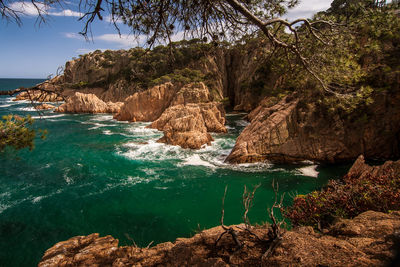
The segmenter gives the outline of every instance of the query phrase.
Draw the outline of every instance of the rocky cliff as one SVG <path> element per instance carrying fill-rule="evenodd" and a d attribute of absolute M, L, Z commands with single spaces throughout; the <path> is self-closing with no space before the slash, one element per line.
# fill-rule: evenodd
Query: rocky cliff
<path fill-rule="evenodd" d="M 119 112 L 120 108 L 124 103 L 119 102 L 115 103 L 111 102 L 106 103 L 98 98 L 95 94 L 85 94 L 76 92 L 73 96 L 69 97 L 66 102 L 55 109 L 56 112 L 65 113 L 115 113 Z"/>
<path fill-rule="evenodd" d="M 124 103 L 120 111 L 113 117 L 116 119 L 122 121 L 129 121 L 133 122 L 138 121 L 153 121 L 157 119 L 167 107 L 169 107 L 177 89 L 172 83 L 169 82 L 164 84 L 156 86 L 145 91 L 134 94 L 125 99 Z"/>
<path fill-rule="evenodd" d="M 318 99 L 304 98 L 300 96 L 291 95 L 282 99 L 279 103 L 272 105 L 266 100 L 247 117 L 252 121 L 243 131 L 239 137 L 227 161 L 233 163 L 255 162 L 267 160 L 275 162 L 289 162 L 307 160 L 332 163 L 354 160 L 361 154 L 370 159 L 391 159 L 400 157 L 400 96 L 398 90 L 391 93 L 376 93 L 373 98 L 373 103 L 362 110 L 358 110 L 356 115 L 336 112 L 330 113 L 326 111 L 324 106 L 318 106 Z"/>
<path fill-rule="evenodd" d="M 244 225 L 238 225 L 233 227 L 238 234 L 238 238 L 245 246 L 237 248 L 230 235 L 224 235 L 216 246 L 216 241 L 224 231 L 221 227 L 212 228 L 201 232 L 190 238 L 180 238 L 173 242 L 162 243 L 150 248 L 141 248 L 133 246 L 118 247 L 118 240 L 110 236 L 100 237 L 98 233 L 87 236 L 78 236 L 62 242 L 58 243 L 46 251 L 38 267 L 63 266 L 233 266 L 376 266 L 385 266 L 394 259 L 396 246 L 400 239 L 399 231 L 400 227 L 400 212 L 396 211 L 390 214 L 368 211 L 350 220 L 341 220 L 325 231 L 325 234 L 317 233 L 310 227 L 301 227 L 283 233 L 281 240 L 270 257 L 263 257 L 267 249 L 266 242 L 261 240 L 268 240 L 267 229 L 262 227 L 253 228 L 252 231 L 259 239 L 244 230 Z"/>
<path fill-rule="evenodd" d="M 140 92 L 169 81 L 184 84 L 199 81 L 203 81 L 210 89 L 212 100 L 218 101 L 228 97 L 231 106 L 237 110 L 251 111 L 258 103 L 258 95 L 250 88 L 241 86 L 246 82 L 257 78 L 255 72 L 265 61 L 265 56 L 269 50 L 263 46 L 263 42 L 253 42 L 252 44 L 235 47 L 228 47 L 223 45 L 216 47 L 198 40 L 176 42 L 173 46 L 175 51 L 174 61 L 170 57 L 170 51 L 168 47 L 159 46 L 146 53 L 143 49 L 133 48 L 129 50 L 107 51 L 103 52 L 99 50 L 83 55 L 66 63 L 63 74 L 54 78 L 39 87 L 43 90 L 56 91 L 65 97 L 72 96 L 76 91 L 88 94 L 94 94 L 105 102 L 121 102 L 136 92 Z M 19 94 L 18 100 L 28 100 L 28 94 Z M 48 96 L 45 101 L 56 101 L 54 96 Z"/>

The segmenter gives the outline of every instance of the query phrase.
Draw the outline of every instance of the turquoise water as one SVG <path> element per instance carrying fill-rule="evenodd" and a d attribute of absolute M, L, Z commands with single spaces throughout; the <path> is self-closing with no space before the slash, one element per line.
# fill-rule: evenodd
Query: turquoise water
<path fill-rule="evenodd" d="M 267 221 L 266 209 L 273 203 L 273 191 L 271 185 L 274 178 L 279 184 L 280 192 L 287 192 L 285 201 L 288 205 L 292 198 L 287 195 L 303 194 L 319 188 L 326 184 L 328 179 L 341 177 L 349 166 L 318 166 L 310 164 L 286 166 L 260 164 L 231 166 L 222 162 L 234 145 L 235 139 L 246 124 L 239 115 L 228 115 L 229 134 L 215 134 L 213 145 L 196 151 L 185 150 L 178 147 L 161 144 L 155 142 L 162 134 L 155 130 L 145 128 L 146 123 L 127 123 L 114 121 L 110 115 L 77 115 L 57 114 L 46 110 L 41 118 L 26 102 L 13 102 L 11 97 L 0 97 L 0 116 L 11 113 L 23 115 L 30 114 L 36 118 L 35 127 L 49 130 L 47 140 L 36 139 L 36 147 L 33 151 L 23 150 L 18 152 L 6 151 L 0 155 L 0 266 L 32 266 L 38 263 L 45 250 L 57 242 L 79 235 L 85 235 L 95 232 L 105 235 L 110 234 L 120 240 L 120 244 L 131 244 L 131 238 L 139 245 L 145 246 L 150 242 L 172 241 L 178 237 L 189 237 L 198 229 L 208 228 L 219 224 L 221 200 L 225 185 L 229 185 L 225 206 L 225 224 L 240 224 L 242 215 L 241 197 L 244 185 L 251 186 L 260 184 L 250 215 L 251 222 Z M 0 89 L 4 90 L 36 84 L 39 80 L 10 80 L 0 79 Z"/>

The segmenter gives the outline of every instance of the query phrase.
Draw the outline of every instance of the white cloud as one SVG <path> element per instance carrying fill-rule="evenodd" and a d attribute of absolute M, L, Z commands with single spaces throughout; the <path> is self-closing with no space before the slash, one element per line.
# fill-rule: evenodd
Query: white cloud
<path fill-rule="evenodd" d="M 116 34 L 105 34 L 101 35 L 92 37 L 94 41 L 104 41 L 110 43 L 116 44 L 119 48 L 130 48 L 144 43 L 146 39 L 146 36 L 141 35 L 136 37 L 132 35 L 126 34 L 120 34 L 122 35 Z"/>
<path fill-rule="evenodd" d="M 76 50 L 76 53 L 79 54 L 87 54 L 95 51 L 96 50 L 102 50 L 102 51 L 106 49 L 90 49 L 84 48 L 80 48 Z"/>
<path fill-rule="evenodd" d="M 41 3 L 36 3 L 36 7 L 33 3 L 27 2 L 15 2 L 10 4 L 10 9 L 11 9 L 24 14 L 28 16 L 38 16 L 40 11 L 40 13 L 47 13 L 49 8 L 45 4 Z"/>
<path fill-rule="evenodd" d="M 67 10 L 63 10 L 59 12 L 49 12 L 49 15 L 58 16 L 76 17 L 81 17 L 85 14 L 79 12 L 73 11 L 69 9 L 65 9 Z"/>
<path fill-rule="evenodd" d="M 299 18 L 309 18 L 314 14 L 320 11 L 321 11 L 325 10 L 329 8 L 332 1 L 333 0 L 303 0 L 294 8 L 289 10 L 288 12 L 284 17 L 290 20 L 293 20 Z"/>
<path fill-rule="evenodd" d="M 73 33 L 67 32 L 68 33 L 64 33 L 64 36 L 71 39 L 83 39 L 83 36 L 77 33 Z"/>
<path fill-rule="evenodd" d="M 52 16 L 60 16 L 75 17 L 79 17 L 83 16 L 83 13 L 78 12 L 68 9 L 63 9 L 59 11 L 52 7 L 43 3 L 37 2 L 36 1 L 34 5 L 32 2 L 15 2 L 11 4 L 10 3 L 10 8 L 24 15 L 29 16 L 38 16 L 40 12 L 42 14 L 46 14 Z"/>

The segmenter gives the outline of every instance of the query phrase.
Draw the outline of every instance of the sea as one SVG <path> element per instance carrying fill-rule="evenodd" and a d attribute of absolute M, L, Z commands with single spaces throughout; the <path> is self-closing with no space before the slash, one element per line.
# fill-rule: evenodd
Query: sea
<path fill-rule="evenodd" d="M 289 206 L 295 195 L 308 193 L 321 188 L 331 179 L 339 178 L 348 171 L 349 165 L 318 165 L 311 162 L 289 165 L 277 165 L 266 163 L 231 165 L 223 162 L 235 144 L 236 138 L 248 123 L 243 118 L 244 114 L 227 114 L 227 134 L 212 134 L 214 140 L 211 146 L 206 146 L 198 150 L 191 150 L 155 142 L 163 135 L 160 131 L 146 128 L 148 123 L 131 123 L 115 121 L 109 114 L 61 114 L 51 111 L 37 112 L 28 101 L 15 102 L 11 96 L 0 96 L 0 116 L 9 114 L 30 115 L 35 119 L 34 128 L 48 130 L 47 139 L 36 138 L 34 150 L 25 149 L 18 151 L 7 149 L 0 154 L 0 266 L 36 266 L 45 251 L 56 243 L 78 235 L 98 233 L 102 236 L 109 235 L 119 239 L 121 246 L 135 243 L 140 246 L 174 240 L 179 237 L 189 237 L 201 230 L 219 225 L 221 214 L 221 203 L 225 187 L 227 191 L 224 208 L 226 225 L 241 223 L 243 214 L 242 195 L 245 186 L 250 189 L 259 184 L 249 216 L 251 222 L 260 224 L 269 221 L 267 210 L 274 202 L 273 181 L 279 184 L 279 195 L 285 193 L 284 204 Z M 0 79 L 0 91 L 36 85 L 44 79 Z"/>

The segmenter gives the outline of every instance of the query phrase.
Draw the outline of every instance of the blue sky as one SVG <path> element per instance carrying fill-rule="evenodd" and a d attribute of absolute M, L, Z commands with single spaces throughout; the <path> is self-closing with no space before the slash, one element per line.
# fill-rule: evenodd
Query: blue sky
<path fill-rule="evenodd" d="M 35 11 L 30 4 L 21 5 L 21 2 L 11 1 L 14 2 L 15 7 L 22 10 L 26 15 L 21 16 L 23 25 L 19 27 L 15 22 L 0 21 L 0 78 L 45 78 L 50 74 L 54 74 L 59 66 L 64 66 L 65 62 L 73 58 L 97 49 L 125 49 L 139 45 L 140 40 L 135 40 L 133 36 L 129 35 L 129 29 L 123 25 L 119 25 L 123 34 L 120 38 L 112 25 L 105 18 L 105 21 L 97 21 L 92 25 L 93 41 L 87 41 L 78 34 L 82 29 L 84 23 L 77 21 L 80 15 L 75 4 L 64 4 L 64 12 L 60 9 L 54 8 L 47 10 L 50 15 L 46 24 L 39 25 L 36 21 L 37 17 Z M 307 17 L 311 16 L 315 12 L 329 8 L 330 4 L 332 0 L 304 0 L 296 7 L 285 16 L 289 18 Z"/>

